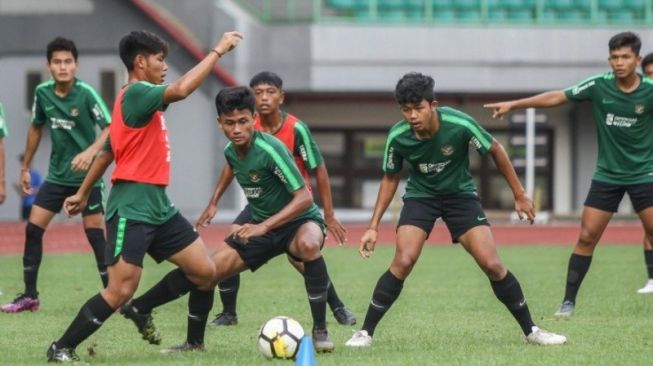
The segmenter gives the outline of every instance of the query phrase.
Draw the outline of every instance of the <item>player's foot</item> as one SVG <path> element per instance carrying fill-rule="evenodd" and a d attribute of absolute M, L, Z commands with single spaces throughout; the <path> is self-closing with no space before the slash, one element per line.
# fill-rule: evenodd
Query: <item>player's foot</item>
<path fill-rule="evenodd" d="M 648 294 L 653 293 L 653 279 L 649 279 L 646 284 L 645 286 L 638 290 L 637 289 L 637 293 L 642 294 Z"/>
<path fill-rule="evenodd" d="M 151 313 L 142 314 L 133 306 L 131 300 L 120 308 L 120 312 L 124 317 L 133 321 L 137 328 L 143 339 L 147 341 L 151 344 L 158 345 L 161 343 L 161 339 L 155 327 Z"/>
<path fill-rule="evenodd" d="M 528 343 L 539 345 L 561 345 L 566 343 L 567 339 L 565 336 L 546 331 L 537 327 L 533 327 L 531 333 L 525 337 Z"/>
<path fill-rule="evenodd" d="M 373 340 L 366 330 L 359 330 L 353 334 L 351 338 L 345 343 L 346 346 L 353 347 L 368 347 L 372 345 Z"/>
<path fill-rule="evenodd" d="M 194 351 L 205 352 L 205 348 L 204 344 L 194 344 L 188 343 L 187 341 L 183 343 L 182 344 L 163 349 L 159 352 L 166 354 L 171 353 L 181 353 L 185 352 Z"/>
<path fill-rule="evenodd" d="M 333 313 L 334 317 L 340 325 L 355 325 L 357 320 L 354 314 L 347 307 L 343 306 L 333 310 Z"/>
<path fill-rule="evenodd" d="M 557 317 L 571 317 L 574 313 L 575 309 L 575 305 L 572 301 L 566 300 L 561 304 L 560 308 L 556 311 L 554 315 Z"/>
<path fill-rule="evenodd" d="M 238 319 L 237 315 L 232 313 L 231 313 L 224 312 L 217 314 L 215 319 L 211 322 L 211 325 L 216 326 L 226 326 L 237 325 L 238 323 Z"/>
<path fill-rule="evenodd" d="M 319 353 L 324 352 L 331 352 L 334 350 L 335 346 L 333 342 L 330 338 L 326 329 L 321 329 L 317 328 L 312 330 L 312 336 L 315 350 Z"/>
<path fill-rule="evenodd" d="M 16 313 L 26 311 L 34 312 L 38 310 L 40 304 L 37 296 L 22 294 L 20 294 L 10 303 L 5 304 L 0 307 L 0 311 L 7 313 Z"/>
<path fill-rule="evenodd" d="M 79 357 L 78 357 L 73 348 L 61 348 L 57 347 L 56 342 L 53 342 L 46 352 L 48 362 L 60 362 L 58 363 L 69 362 L 80 361 Z"/>

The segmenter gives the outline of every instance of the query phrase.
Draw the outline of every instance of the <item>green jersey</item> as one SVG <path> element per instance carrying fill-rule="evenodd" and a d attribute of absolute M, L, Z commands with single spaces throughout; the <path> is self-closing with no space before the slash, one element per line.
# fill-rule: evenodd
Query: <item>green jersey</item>
<path fill-rule="evenodd" d="M 232 167 L 234 175 L 241 187 L 248 201 L 255 222 L 261 222 L 282 210 L 293 198 L 293 192 L 304 188 L 305 183 L 287 147 L 279 140 L 271 135 L 255 131 L 252 137 L 251 147 L 244 157 L 239 156 L 231 142 L 227 144 L 224 151 L 227 163 Z M 321 215 L 316 205 L 312 203 L 310 207 L 299 215 L 292 221 L 305 218 L 323 222 Z"/>
<path fill-rule="evenodd" d="M 0 104 L 0 138 L 4 138 L 4 137 L 8 136 L 8 130 L 3 107 L 1 103 Z"/>
<path fill-rule="evenodd" d="M 116 212 L 120 217 L 140 222 L 159 225 L 165 222 L 179 211 L 167 196 L 165 186 L 126 181 L 118 181 L 112 186 L 107 203 L 106 217 L 108 221 Z M 137 128 L 147 126 L 156 111 L 164 109 L 163 96 L 167 85 L 157 85 L 144 82 L 138 82 L 127 86 L 120 103 L 124 122 L 127 126 Z M 111 151 L 111 146 L 109 140 L 105 145 L 105 150 Z"/>
<path fill-rule="evenodd" d="M 641 83 L 637 89 L 629 93 L 625 93 L 618 88 L 613 71 L 591 77 L 565 90 L 566 99 L 577 102 L 586 100 L 592 102 L 593 115 L 597 130 L 598 140 L 598 155 L 596 168 L 593 176 L 594 180 L 612 184 L 636 184 L 653 182 L 653 80 L 641 76 Z"/>
<path fill-rule="evenodd" d="M 402 119 L 392 127 L 386 141 L 383 165 L 383 169 L 385 173 L 395 174 L 401 171 L 404 159 L 408 164 L 409 174 L 404 198 L 431 198 L 460 193 L 476 193 L 476 188 L 469 170 L 469 161 L 468 146 L 473 146 L 482 156 L 492 147 L 493 137 L 477 123 L 471 116 L 449 107 L 441 107 L 436 109 L 440 125 L 434 136 L 428 140 L 421 140 L 417 139 L 408 121 Z"/>
<path fill-rule="evenodd" d="M 51 80 L 36 86 L 31 120 L 34 125 L 40 127 L 47 126 L 50 130 L 52 147 L 46 181 L 66 186 L 80 186 L 87 172 L 72 172 L 71 163 L 74 157 L 85 150 L 96 141 L 96 126 L 103 130 L 110 122 L 110 115 L 105 104 L 92 87 L 79 80 L 75 80 L 74 85 L 65 97 L 59 97 L 55 92 L 55 81 Z"/>

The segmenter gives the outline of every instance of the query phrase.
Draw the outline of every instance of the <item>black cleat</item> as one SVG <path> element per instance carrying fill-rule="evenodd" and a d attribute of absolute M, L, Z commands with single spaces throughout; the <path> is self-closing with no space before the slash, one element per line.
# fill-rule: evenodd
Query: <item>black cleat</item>
<path fill-rule="evenodd" d="M 211 323 L 211 325 L 216 326 L 230 326 L 237 325 L 238 323 L 238 318 L 236 314 L 228 313 L 224 312 L 216 315 L 216 317 Z"/>
<path fill-rule="evenodd" d="M 357 320 L 354 314 L 346 307 L 345 306 L 334 309 L 333 312 L 334 317 L 340 325 L 346 325 L 348 326 L 356 324 Z"/>
<path fill-rule="evenodd" d="M 330 338 L 326 329 L 322 329 L 316 328 L 318 329 L 313 329 L 312 334 L 313 341 L 315 350 L 319 353 L 326 352 L 331 352 L 334 350 L 335 346 L 333 342 Z"/>
<path fill-rule="evenodd" d="M 48 362 L 56 362 L 60 363 L 80 361 L 79 357 L 78 357 L 73 348 L 61 348 L 57 347 L 56 342 L 53 342 L 48 349 L 46 354 Z"/>
<path fill-rule="evenodd" d="M 133 306 L 131 300 L 120 308 L 120 312 L 124 317 L 133 321 L 137 328 L 143 339 L 154 345 L 158 345 L 161 343 L 161 339 L 155 327 L 151 313 L 140 314 L 137 309 Z"/>
<path fill-rule="evenodd" d="M 170 353 L 180 353 L 193 351 L 204 352 L 206 351 L 204 344 L 192 344 L 187 341 L 179 345 L 163 349 L 160 352 L 165 354 Z"/>

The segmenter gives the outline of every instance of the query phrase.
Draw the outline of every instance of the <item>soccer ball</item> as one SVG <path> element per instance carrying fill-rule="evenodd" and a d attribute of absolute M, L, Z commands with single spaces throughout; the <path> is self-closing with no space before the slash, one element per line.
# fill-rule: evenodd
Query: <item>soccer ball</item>
<path fill-rule="evenodd" d="M 301 339 L 304 337 L 304 331 L 301 325 L 294 319 L 284 316 L 277 316 L 267 321 L 260 329 L 258 337 L 258 344 L 260 352 L 268 359 L 276 358 L 279 359 L 294 359 L 298 352 Z"/>

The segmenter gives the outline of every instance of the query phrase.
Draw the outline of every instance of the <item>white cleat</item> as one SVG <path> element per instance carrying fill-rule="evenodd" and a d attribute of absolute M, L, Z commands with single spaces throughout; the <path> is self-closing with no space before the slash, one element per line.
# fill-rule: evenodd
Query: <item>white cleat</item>
<path fill-rule="evenodd" d="M 567 339 L 565 336 L 546 331 L 535 326 L 534 326 L 531 333 L 526 336 L 526 342 L 537 345 L 561 345 L 566 343 Z"/>
<path fill-rule="evenodd" d="M 354 333 L 350 339 L 345 343 L 346 346 L 353 347 L 368 347 L 372 345 L 372 338 L 366 330 L 361 330 Z"/>
<path fill-rule="evenodd" d="M 653 293 L 653 279 L 649 279 L 646 284 L 645 286 L 638 290 L 637 289 L 637 293 L 642 294 L 649 294 Z"/>

